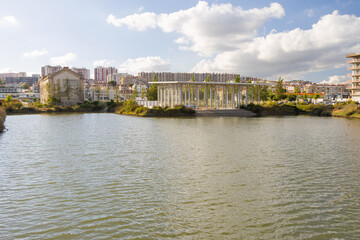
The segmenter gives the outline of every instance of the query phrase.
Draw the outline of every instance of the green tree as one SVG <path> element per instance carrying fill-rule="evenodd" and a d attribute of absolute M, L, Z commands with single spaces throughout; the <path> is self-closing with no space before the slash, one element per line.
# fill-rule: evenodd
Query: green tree
<path fill-rule="evenodd" d="M 237 75 L 234 82 L 236 83 L 240 83 L 240 77 L 241 76 Z"/>
<path fill-rule="evenodd" d="M 321 96 L 317 93 L 315 93 L 313 97 L 315 100 L 319 98 Z"/>
<path fill-rule="evenodd" d="M 306 92 L 307 91 L 304 91 L 303 100 L 306 101 L 307 101 L 307 97 L 308 99 Z"/>
<path fill-rule="evenodd" d="M 297 93 L 295 94 L 300 93 L 300 89 L 299 86 L 297 86 L 296 85 L 295 90 L 294 92 Z"/>
<path fill-rule="evenodd" d="M 5 102 L 8 103 L 12 102 L 13 100 L 12 96 L 9 94 L 8 94 L 5 99 Z"/>
<path fill-rule="evenodd" d="M 154 101 L 158 100 L 157 97 L 158 88 L 158 84 L 151 84 L 151 85 L 146 94 L 147 99 L 150 101 Z M 157 74 L 155 74 L 153 78 L 153 82 L 158 82 Z"/>
<path fill-rule="evenodd" d="M 191 81 L 191 82 L 195 82 L 195 78 L 193 74 Z"/>
<path fill-rule="evenodd" d="M 25 89 L 29 89 L 29 84 L 26 82 L 22 84 L 22 88 Z"/>
<path fill-rule="evenodd" d="M 262 86 L 260 90 L 260 100 L 263 101 L 267 101 L 270 96 L 269 91 L 269 90 L 268 86 Z"/>
<path fill-rule="evenodd" d="M 144 86 L 142 86 L 141 91 L 141 99 L 145 99 L 144 98 L 146 95 L 146 91 Z"/>
<path fill-rule="evenodd" d="M 210 76 L 209 74 L 205 80 L 205 82 L 210 82 L 211 78 L 210 80 Z"/>
<path fill-rule="evenodd" d="M 137 87 L 135 84 L 134 89 L 132 92 L 132 96 L 131 99 L 134 100 L 136 99 L 138 93 L 137 92 Z"/>
<path fill-rule="evenodd" d="M 283 81 L 284 79 L 280 76 L 276 84 L 275 91 L 275 99 L 278 100 L 285 99 L 286 97 L 287 96 L 283 93 L 285 93 L 285 89 L 283 87 Z"/>
<path fill-rule="evenodd" d="M 288 94 L 287 96 L 287 100 L 291 102 L 294 101 L 296 101 L 297 97 L 295 94 Z"/>

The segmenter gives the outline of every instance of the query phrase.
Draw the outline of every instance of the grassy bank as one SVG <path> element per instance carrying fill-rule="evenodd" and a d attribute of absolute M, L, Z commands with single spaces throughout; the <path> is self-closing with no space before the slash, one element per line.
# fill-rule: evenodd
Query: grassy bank
<path fill-rule="evenodd" d="M 182 105 L 175 106 L 174 108 L 168 108 L 156 107 L 151 109 L 146 107 L 140 106 L 134 101 L 130 100 L 126 102 L 125 102 L 120 106 L 117 107 L 117 109 L 116 113 L 119 114 L 130 115 L 134 116 L 147 117 L 182 117 L 195 116 L 195 110 L 191 108 L 188 108 Z"/>
<path fill-rule="evenodd" d="M 1 107 L 0 108 L 0 133 L 4 130 L 5 126 L 5 122 L 6 114 L 5 110 Z"/>
<path fill-rule="evenodd" d="M 68 106 L 48 105 L 44 104 L 36 103 L 31 104 L 30 107 L 23 107 L 22 103 L 14 102 L 6 103 L 5 106 L 6 113 L 9 115 L 14 114 L 32 114 L 43 113 L 76 112 L 82 113 L 87 112 L 115 112 L 117 107 L 121 105 L 121 103 L 112 101 L 107 102 L 91 101 L 85 101 L 85 102 L 77 104 L 73 106 Z"/>
<path fill-rule="evenodd" d="M 360 108 L 354 103 L 351 102 L 347 103 L 341 103 L 333 105 L 315 104 L 299 104 L 295 105 L 289 104 L 281 104 L 279 105 L 274 103 L 258 105 L 250 104 L 247 107 L 243 106 L 242 108 L 253 112 L 257 114 L 257 116 L 285 116 L 302 114 L 306 115 L 317 116 L 328 116 L 341 117 L 356 118 L 360 118 Z"/>

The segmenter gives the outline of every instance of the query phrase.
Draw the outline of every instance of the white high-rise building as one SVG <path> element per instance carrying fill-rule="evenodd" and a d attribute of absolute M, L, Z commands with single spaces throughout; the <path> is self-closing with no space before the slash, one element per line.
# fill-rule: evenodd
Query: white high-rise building
<path fill-rule="evenodd" d="M 85 80 L 89 80 L 90 78 L 90 70 L 84 67 L 80 68 L 73 67 L 72 69 L 71 67 L 71 70 L 81 75 L 82 75 L 83 79 Z"/>
<path fill-rule="evenodd" d="M 351 81 L 351 92 L 350 92 L 352 100 L 360 102 L 360 53 L 352 53 L 354 54 L 350 54 L 346 55 L 346 58 L 353 58 L 350 60 L 346 62 L 352 65 L 347 68 L 347 69 L 352 71 L 353 72 L 347 75 L 352 78 Z"/>
<path fill-rule="evenodd" d="M 48 65 L 41 67 L 41 76 L 44 77 L 50 74 L 52 74 L 61 70 L 62 70 L 62 67 L 58 65 L 59 66 L 53 66 Z"/>

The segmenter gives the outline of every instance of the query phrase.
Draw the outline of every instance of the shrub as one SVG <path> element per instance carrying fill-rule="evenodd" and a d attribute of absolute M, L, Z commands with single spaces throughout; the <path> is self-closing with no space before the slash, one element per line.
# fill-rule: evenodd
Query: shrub
<path fill-rule="evenodd" d="M 5 127 L 4 124 L 6 116 L 6 114 L 5 110 L 1 107 L 0 108 L 0 132 L 1 132 L 3 131 Z"/>

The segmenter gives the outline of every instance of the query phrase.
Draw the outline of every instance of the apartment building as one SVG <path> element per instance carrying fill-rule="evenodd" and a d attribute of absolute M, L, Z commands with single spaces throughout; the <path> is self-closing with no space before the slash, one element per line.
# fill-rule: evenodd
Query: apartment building
<path fill-rule="evenodd" d="M 117 73 L 118 72 L 116 68 L 114 67 L 105 67 L 99 66 L 94 69 L 94 78 L 95 82 L 101 82 L 106 83 L 107 81 L 107 76 L 111 74 Z"/>
<path fill-rule="evenodd" d="M 53 66 L 47 65 L 42 67 L 41 68 L 41 77 L 44 77 L 50 74 L 54 74 L 54 73 L 59 71 L 62 70 L 62 67 L 58 65 L 59 66 Z"/>
<path fill-rule="evenodd" d="M 210 81 L 213 82 L 224 82 L 233 81 L 236 77 L 236 76 L 240 74 L 218 73 L 185 73 L 177 72 L 179 73 L 165 72 L 140 72 L 139 74 L 138 72 L 138 77 L 142 78 L 149 82 L 153 81 L 153 78 L 156 73 L 159 82 L 160 81 L 180 81 L 178 82 L 186 81 L 190 81 L 193 79 L 198 82 L 203 82 L 209 75 L 210 77 Z M 253 78 L 240 76 L 240 81 L 244 82 L 250 80 L 250 79 L 254 80 L 255 79 L 256 80 L 258 78 Z"/>
<path fill-rule="evenodd" d="M 351 58 L 351 60 L 349 60 L 346 62 L 352 65 L 347 68 L 349 70 L 351 70 L 351 73 L 347 75 L 350 77 L 351 77 L 351 84 L 350 91 L 352 100 L 355 101 L 360 102 L 360 53 L 354 53 L 352 54 L 348 54 L 347 53 L 346 58 Z"/>
<path fill-rule="evenodd" d="M 72 67 L 71 70 L 81 75 L 82 75 L 83 79 L 85 80 L 89 80 L 90 78 L 90 70 L 84 67 L 80 68 Z"/>

